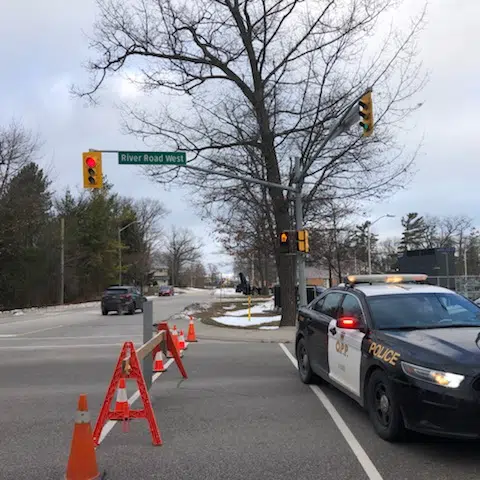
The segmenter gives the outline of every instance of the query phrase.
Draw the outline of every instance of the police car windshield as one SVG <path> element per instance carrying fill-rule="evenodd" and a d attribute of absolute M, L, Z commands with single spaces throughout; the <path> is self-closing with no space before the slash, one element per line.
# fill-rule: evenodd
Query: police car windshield
<path fill-rule="evenodd" d="M 389 329 L 410 329 L 464 327 L 471 326 L 480 327 L 480 308 L 463 297 L 454 293 L 411 293 L 403 294 L 372 296 L 367 298 L 375 328 L 382 330 Z"/>

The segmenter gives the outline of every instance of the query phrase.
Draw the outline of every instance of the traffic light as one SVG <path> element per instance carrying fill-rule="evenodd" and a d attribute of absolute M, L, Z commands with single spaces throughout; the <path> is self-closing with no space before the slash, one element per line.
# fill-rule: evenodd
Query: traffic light
<path fill-rule="evenodd" d="M 293 232 L 287 231 L 282 231 L 280 234 L 280 253 L 286 254 L 287 253 L 292 253 L 291 242 L 291 233 Z"/>
<path fill-rule="evenodd" d="M 83 178 L 84 188 L 101 188 L 103 185 L 102 162 L 102 152 L 85 152 L 82 154 L 83 160 Z"/>
<path fill-rule="evenodd" d="M 305 253 L 309 253 L 309 240 L 308 231 L 306 230 L 301 230 L 297 231 L 297 251 Z"/>
<path fill-rule="evenodd" d="M 368 92 L 363 96 L 359 102 L 359 114 L 362 118 L 362 121 L 359 123 L 363 130 L 362 136 L 369 137 L 373 133 L 374 125 L 373 111 L 372 92 Z"/>

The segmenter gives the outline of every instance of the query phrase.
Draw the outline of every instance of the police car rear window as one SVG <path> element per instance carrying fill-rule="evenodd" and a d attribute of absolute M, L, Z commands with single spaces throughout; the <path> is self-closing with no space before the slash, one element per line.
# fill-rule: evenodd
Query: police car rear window
<path fill-rule="evenodd" d="M 375 328 L 380 329 L 410 328 L 428 328 L 456 326 L 480 326 L 480 308 L 459 295 L 455 294 L 429 293 L 415 293 L 413 294 L 405 294 L 372 296 L 367 299 L 370 309 Z"/>

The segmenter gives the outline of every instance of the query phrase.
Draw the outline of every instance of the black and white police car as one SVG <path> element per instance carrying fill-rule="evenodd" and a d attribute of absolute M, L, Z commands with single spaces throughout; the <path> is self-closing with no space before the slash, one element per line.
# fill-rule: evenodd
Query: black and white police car
<path fill-rule="evenodd" d="M 296 337 L 296 353 L 301 381 L 310 383 L 316 378 L 330 383 L 353 398 L 366 409 L 375 430 L 380 437 L 389 441 L 399 441 L 407 429 L 429 434 L 468 439 L 480 439 L 480 306 L 449 289 L 426 284 L 427 276 L 411 274 L 353 275 L 346 277 L 344 284 L 328 289 L 306 306 L 299 309 Z"/>

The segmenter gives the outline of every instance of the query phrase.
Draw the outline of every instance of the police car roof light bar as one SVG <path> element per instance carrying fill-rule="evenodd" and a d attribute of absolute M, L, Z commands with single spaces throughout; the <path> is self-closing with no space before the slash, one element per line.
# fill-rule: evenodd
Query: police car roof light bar
<path fill-rule="evenodd" d="M 373 274 L 371 275 L 348 275 L 344 281 L 346 285 L 353 286 L 356 284 L 364 283 L 371 284 L 385 283 L 389 284 L 402 283 L 422 283 L 426 281 L 428 277 L 426 274 Z"/>

